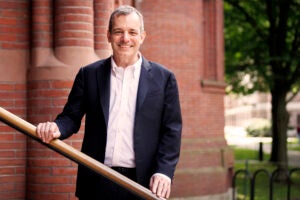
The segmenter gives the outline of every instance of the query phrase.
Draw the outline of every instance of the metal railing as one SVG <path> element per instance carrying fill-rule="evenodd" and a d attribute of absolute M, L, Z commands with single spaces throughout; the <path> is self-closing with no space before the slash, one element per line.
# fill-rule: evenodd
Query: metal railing
<path fill-rule="evenodd" d="M 237 199 L 237 185 L 236 180 L 238 176 L 238 175 L 243 174 L 246 181 L 248 180 L 250 183 L 250 191 L 249 196 L 250 194 L 249 200 L 254 200 L 256 196 L 255 194 L 256 182 L 258 175 L 263 174 L 267 176 L 269 188 L 268 189 L 269 200 L 273 200 L 274 198 L 274 185 L 279 174 L 285 177 L 283 177 L 286 183 L 287 190 L 286 194 L 286 198 L 287 200 L 291 200 L 291 188 L 293 183 L 292 180 L 292 175 L 297 173 L 297 171 L 300 175 L 300 168 L 294 168 L 287 171 L 284 171 L 280 169 L 277 169 L 272 172 L 267 171 L 269 170 L 263 169 L 259 169 L 255 171 L 252 173 L 247 169 L 241 169 L 236 171 L 233 176 L 232 183 L 232 199 L 235 200 Z M 246 184 L 243 186 L 246 191 L 248 186 Z M 244 193 L 248 193 L 246 192 L 244 191 Z"/>
<path fill-rule="evenodd" d="M 159 198 L 148 189 L 139 184 L 135 182 L 123 175 L 115 171 L 103 164 L 83 153 L 74 148 L 58 139 L 54 139 L 48 144 L 42 142 L 40 138 L 36 134 L 36 127 L 33 125 L 15 115 L 8 111 L 0 107 L 0 120 L 10 126 L 21 132 L 44 145 L 53 150 L 79 164 L 87 167 L 97 173 L 105 177 L 118 184 L 126 189 L 147 200 L 163 200 L 163 198 Z"/>

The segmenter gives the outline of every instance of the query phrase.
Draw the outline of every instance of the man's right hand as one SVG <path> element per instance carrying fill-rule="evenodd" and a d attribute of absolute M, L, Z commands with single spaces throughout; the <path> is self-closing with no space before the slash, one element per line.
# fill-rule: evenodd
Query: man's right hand
<path fill-rule="evenodd" d="M 52 140 L 60 137 L 61 134 L 57 125 L 55 122 L 46 122 L 42 123 L 39 123 L 37 126 L 36 131 L 37 135 L 43 142 L 48 143 Z"/>

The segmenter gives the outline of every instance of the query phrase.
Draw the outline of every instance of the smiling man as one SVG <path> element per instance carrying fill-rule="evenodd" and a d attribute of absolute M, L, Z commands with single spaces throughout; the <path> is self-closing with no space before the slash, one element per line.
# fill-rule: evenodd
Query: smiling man
<path fill-rule="evenodd" d="M 113 58 L 118 67 L 126 67 L 135 63 L 139 58 L 139 54 L 138 54 L 140 47 L 143 42 L 146 35 L 143 25 L 141 25 L 142 16 L 138 13 L 134 12 L 126 15 L 121 12 L 118 14 L 116 10 L 115 15 L 113 14 L 110 20 L 111 25 L 109 26 L 109 30 L 107 34 L 108 40 L 111 44 L 113 51 Z"/>
<path fill-rule="evenodd" d="M 94 158 L 131 179 L 148 188 L 159 197 L 169 198 L 171 191 L 171 183 L 179 157 L 180 149 L 182 122 L 177 82 L 173 73 L 161 65 L 147 60 L 141 54 L 139 50 L 146 36 L 142 14 L 131 6 L 121 6 L 113 12 L 110 18 L 107 36 L 114 54 L 109 58 L 98 61 L 80 69 L 75 80 L 67 102 L 61 114 L 58 115 L 54 122 L 48 122 L 37 124 L 37 134 L 46 144 L 55 138 L 66 139 L 79 130 L 83 116 L 85 115 L 85 131 L 82 146 L 82 152 Z M 107 179 L 96 174 L 83 166 L 78 166 L 78 171 L 76 195 L 81 200 L 133 200 L 139 198 Z"/>

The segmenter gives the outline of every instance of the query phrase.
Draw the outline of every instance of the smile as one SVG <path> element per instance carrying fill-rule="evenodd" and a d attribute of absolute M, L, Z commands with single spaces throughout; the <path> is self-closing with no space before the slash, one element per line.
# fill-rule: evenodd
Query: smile
<path fill-rule="evenodd" d="M 124 48 L 131 48 L 133 46 L 131 45 L 123 45 L 122 44 L 118 45 L 119 47 Z"/>

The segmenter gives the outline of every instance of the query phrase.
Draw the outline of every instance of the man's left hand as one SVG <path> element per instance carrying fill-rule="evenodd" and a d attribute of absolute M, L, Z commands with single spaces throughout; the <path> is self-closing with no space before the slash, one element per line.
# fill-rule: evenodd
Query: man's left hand
<path fill-rule="evenodd" d="M 150 182 L 150 189 L 153 193 L 157 195 L 157 197 L 165 198 L 169 198 L 171 191 L 171 182 L 169 178 L 159 174 L 155 174 L 151 177 Z"/>

